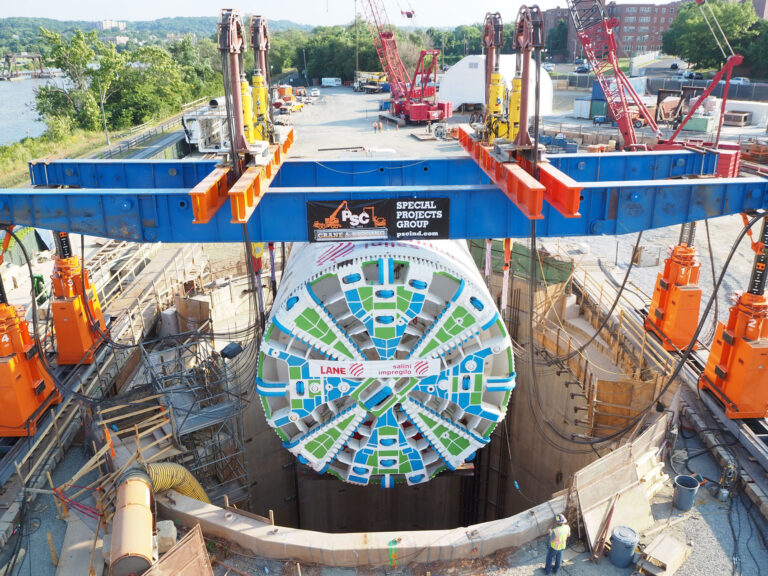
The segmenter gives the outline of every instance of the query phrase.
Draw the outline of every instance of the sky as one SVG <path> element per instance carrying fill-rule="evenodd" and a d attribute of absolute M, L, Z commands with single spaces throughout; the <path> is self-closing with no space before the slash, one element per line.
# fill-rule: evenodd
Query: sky
<path fill-rule="evenodd" d="M 45 17 L 63 20 L 151 20 L 163 17 L 182 16 L 217 16 L 221 8 L 236 7 L 247 14 L 261 14 L 272 20 L 290 20 L 301 24 L 320 25 L 345 24 L 353 21 L 355 9 L 355 0 L 262 0 L 217 2 L 209 0 L 77 0 L 73 2 L 58 0 L 33 0 L 28 3 L 16 0 L 0 0 L 0 17 L 24 16 L 33 17 Z M 522 3 L 496 0 L 475 0 L 471 2 L 464 0 L 383 0 L 391 22 L 394 26 L 451 27 L 483 21 L 486 12 L 500 12 L 505 22 L 513 22 Z M 566 5 L 565 0 L 541 0 L 537 3 L 542 10 Z M 412 9 L 417 15 L 410 21 L 399 13 Z M 358 13 L 362 13 L 362 0 L 358 0 Z"/>

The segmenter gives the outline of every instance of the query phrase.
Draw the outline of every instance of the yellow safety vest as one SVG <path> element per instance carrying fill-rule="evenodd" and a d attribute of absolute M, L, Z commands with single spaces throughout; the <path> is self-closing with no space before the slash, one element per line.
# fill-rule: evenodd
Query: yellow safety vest
<path fill-rule="evenodd" d="M 570 534 L 570 527 L 566 524 L 551 529 L 549 533 L 549 538 L 550 546 L 556 551 L 565 550 L 567 539 Z"/>

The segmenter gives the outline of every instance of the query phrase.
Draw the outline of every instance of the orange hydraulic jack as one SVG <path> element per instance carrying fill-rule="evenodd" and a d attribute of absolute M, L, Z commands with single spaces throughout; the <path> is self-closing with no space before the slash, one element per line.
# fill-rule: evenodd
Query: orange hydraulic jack
<path fill-rule="evenodd" d="M 55 388 L 49 375 L 43 366 L 36 347 L 30 336 L 27 322 L 18 314 L 16 309 L 8 304 L 4 289 L 0 281 L 0 436 L 5 437 L 31 436 L 36 433 L 38 420 L 50 406 L 61 402 L 62 396 Z"/>
<path fill-rule="evenodd" d="M 757 253 L 748 291 L 739 295 L 736 304 L 731 308 L 727 326 L 718 323 L 716 334 L 704 371 L 699 380 L 699 387 L 710 391 L 724 404 L 727 418 L 735 419 L 768 417 L 768 305 L 764 293 L 766 282 L 766 265 L 768 261 L 768 217 L 764 222 L 760 242 L 753 243 L 753 248 Z"/>
<path fill-rule="evenodd" d="M 696 257 L 696 250 L 693 244 L 696 223 L 687 223 L 682 226 L 679 242 L 672 250 L 671 255 L 666 259 L 664 272 L 658 275 L 651 306 L 645 321 L 645 330 L 652 331 L 660 338 L 665 349 L 672 351 L 676 349 L 683 350 L 688 347 L 698 324 L 702 291 L 698 284 L 701 263 Z M 698 346 L 694 343 L 694 349 Z"/>
<path fill-rule="evenodd" d="M 57 250 L 57 254 L 52 279 L 54 297 L 52 303 L 53 320 L 57 346 L 57 361 L 59 365 L 91 364 L 94 360 L 94 353 L 103 339 L 99 331 L 104 334 L 107 330 L 98 298 L 89 281 L 88 271 L 82 268 L 80 260 L 73 255 L 68 233 L 54 233 Z"/>

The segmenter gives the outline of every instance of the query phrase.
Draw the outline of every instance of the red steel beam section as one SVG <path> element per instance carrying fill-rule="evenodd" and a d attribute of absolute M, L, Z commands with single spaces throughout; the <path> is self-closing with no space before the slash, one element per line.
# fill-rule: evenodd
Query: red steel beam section
<path fill-rule="evenodd" d="M 582 186 L 570 177 L 546 161 L 538 163 L 539 173 L 539 180 L 545 187 L 544 199 L 566 218 L 573 218 L 580 217 L 579 208 L 581 197 Z"/>
<path fill-rule="evenodd" d="M 543 205 L 544 199 L 565 217 L 580 217 L 578 210 L 582 187 L 574 180 L 547 162 L 538 163 L 539 180 L 535 179 L 529 172 L 532 168 L 529 162 L 523 160 L 520 164 L 513 162 L 502 162 L 493 156 L 491 147 L 485 146 L 472 137 L 473 129 L 465 124 L 458 127 L 458 137 L 459 143 L 491 179 L 529 219 L 543 219 Z"/>
<path fill-rule="evenodd" d="M 291 128 L 284 141 L 273 149 L 273 154 L 269 163 L 263 166 L 250 166 L 229 190 L 228 195 L 231 201 L 232 223 L 246 223 L 270 185 L 277 173 L 294 141 L 294 132 Z"/>
<path fill-rule="evenodd" d="M 460 125 L 458 129 L 458 139 L 460 144 L 491 179 L 524 214 L 530 219 L 543 219 L 542 209 L 545 187 L 518 165 L 514 163 L 504 163 L 497 160 L 491 153 L 491 148 L 483 145 L 471 137 L 472 128 L 466 125 Z"/>

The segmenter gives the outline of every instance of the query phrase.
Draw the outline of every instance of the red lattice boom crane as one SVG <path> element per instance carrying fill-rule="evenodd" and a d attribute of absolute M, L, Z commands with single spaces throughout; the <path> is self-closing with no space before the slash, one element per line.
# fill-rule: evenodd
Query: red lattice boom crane
<path fill-rule="evenodd" d="M 602 3 L 598 0 L 566 0 L 579 39 L 592 69 L 605 95 L 607 104 L 623 138 L 625 148 L 630 149 L 638 147 L 634 126 L 635 122 L 642 124 L 641 117 L 652 130 L 658 134 L 659 130 L 654 118 L 647 109 L 619 66 L 616 51 L 617 46 L 613 31 L 617 22 L 615 18 L 607 18 Z"/>
<path fill-rule="evenodd" d="M 393 30 L 384 7 L 382 0 L 369 0 L 363 3 L 373 42 L 389 82 L 392 96 L 392 114 L 401 117 L 410 122 L 440 121 L 452 116 L 452 103 L 438 102 L 436 91 L 437 77 L 437 64 L 440 50 L 422 50 L 414 74 L 410 77 L 399 55 Z"/>

